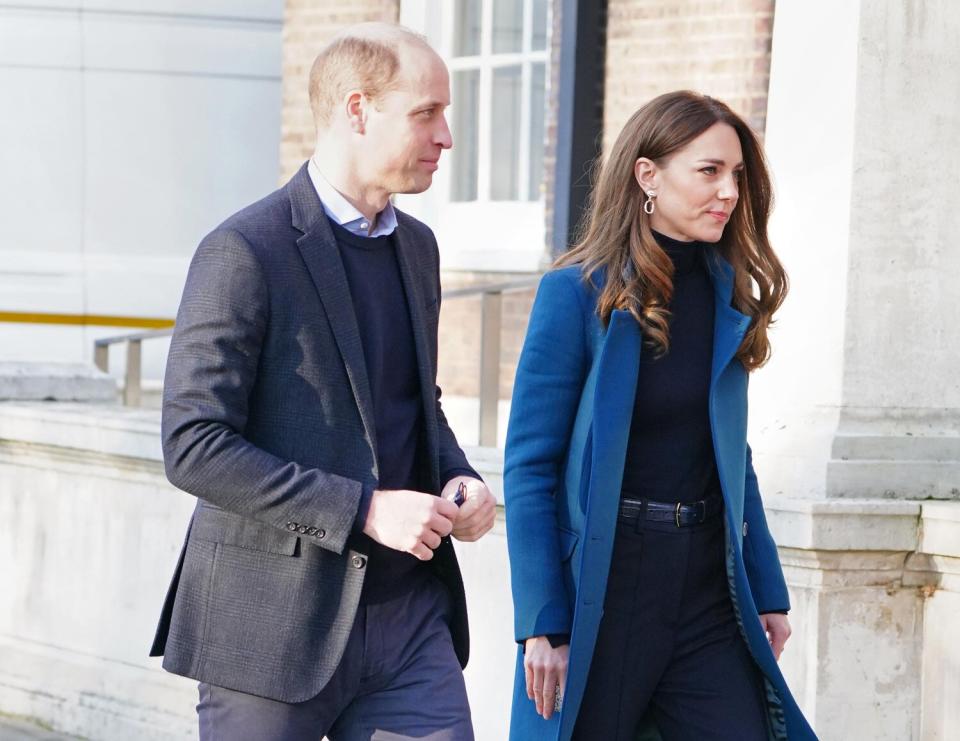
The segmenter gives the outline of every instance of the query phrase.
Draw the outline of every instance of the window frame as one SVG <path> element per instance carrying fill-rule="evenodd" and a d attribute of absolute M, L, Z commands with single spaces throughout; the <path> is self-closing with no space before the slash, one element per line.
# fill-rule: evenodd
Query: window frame
<path fill-rule="evenodd" d="M 534 64 L 543 64 L 545 89 L 549 82 L 550 49 L 549 12 L 546 47 L 541 50 L 532 50 L 533 0 L 524 0 L 522 49 L 518 52 L 493 54 L 493 0 L 483 0 L 481 15 L 481 42 L 479 55 L 452 57 L 455 34 L 454 3 L 443 0 L 400 0 L 400 22 L 425 36 L 446 62 L 451 75 L 451 84 L 457 71 L 479 70 L 477 199 L 468 201 L 452 201 L 451 153 L 444 154 L 432 187 L 423 195 L 397 197 L 397 206 L 429 224 L 437 235 L 444 270 L 511 272 L 538 272 L 550 258 L 545 241 L 545 201 L 542 189 L 535 200 L 528 200 L 531 162 L 531 87 Z M 491 182 L 492 106 L 493 76 L 496 69 L 519 65 L 521 69 L 519 167 L 517 171 L 519 200 L 492 200 L 490 196 Z M 454 129 L 453 134 L 455 147 L 458 134 Z M 448 121 L 453 121 L 448 108 Z"/>

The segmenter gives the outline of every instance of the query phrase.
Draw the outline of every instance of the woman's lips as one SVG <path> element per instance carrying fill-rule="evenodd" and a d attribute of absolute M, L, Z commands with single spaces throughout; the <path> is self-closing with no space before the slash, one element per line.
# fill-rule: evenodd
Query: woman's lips
<path fill-rule="evenodd" d="M 707 213 L 719 222 L 724 222 L 728 220 L 729 216 L 726 212 L 718 211 L 711 211 Z"/>

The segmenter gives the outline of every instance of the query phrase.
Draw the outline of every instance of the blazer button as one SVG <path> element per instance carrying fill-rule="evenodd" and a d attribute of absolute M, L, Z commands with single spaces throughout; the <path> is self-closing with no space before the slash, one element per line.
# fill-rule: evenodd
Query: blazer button
<path fill-rule="evenodd" d="M 364 568 L 366 562 L 366 558 L 362 556 L 356 555 L 352 558 L 352 564 L 355 568 L 360 569 Z"/>
<path fill-rule="evenodd" d="M 309 528 L 308 527 L 304 525 L 300 525 L 297 529 L 298 532 L 302 534 L 306 534 L 307 533 Z"/>
<path fill-rule="evenodd" d="M 293 532 L 297 531 L 298 525 L 298 523 L 292 522 L 288 522 L 286 525 L 286 529 Z"/>
<path fill-rule="evenodd" d="M 317 529 L 315 536 L 318 539 L 322 539 L 324 538 L 326 534 L 324 530 L 322 529 Z"/>
<path fill-rule="evenodd" d="M 317 530 L 315 527 L 309 527 L 306 534 L 312 536 L 316 534 Z"/>

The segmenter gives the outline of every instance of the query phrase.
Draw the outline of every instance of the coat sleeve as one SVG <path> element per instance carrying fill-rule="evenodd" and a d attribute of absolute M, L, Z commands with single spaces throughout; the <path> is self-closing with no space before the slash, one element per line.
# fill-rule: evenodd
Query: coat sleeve
<path fill-rule="evenodd" d="M 758 613 L 787 612 L 790 607 L 788 591 L 780 562 L 776 545 L 769 531 L 759 490 L 758 482 L 752 461 L 752 452 L 748 444 L 746 455 L 746 473 L 745 482 L 743 555 L 745 568 L 750 587 Z"/>
<path fill-rule="evenodd" d="M 203 240 L 191 263 L 168 357 L 165 378 L 161 433 L 166 474 L 173 485 L 221 508 L 286 530 L 290 522 L 323 530 L 326 535 L 315 540 L 318 546 L 341 553 L 353 525 L 361 495 L 361 482 L 281 459 L 247 441 L 243 435 L 248 417 L 248 400 L 256 379 L 261 348 L 268 326 L 270 306 L 267 284 L 255 251 L 239 232 L 219 229 Z"/>
<path fill-rule="evenodd" d="M 557 527 L 555 498 L 562 483 L 562 471 L 582 389 L 588 372 L 589 354 L 586 332 L 588 311 L 582 289 L 577 284 L 580 271 L 568 269 L 546 274 L 539 287 L 517 369 L 505 453 L 504 478 L 508 546 L 515 613 L 515 638 L 519 641 L 546 634 L 570 634 L 572 625 L 571 596 L 567 594 L 562 575 L 560 537 Z"/>

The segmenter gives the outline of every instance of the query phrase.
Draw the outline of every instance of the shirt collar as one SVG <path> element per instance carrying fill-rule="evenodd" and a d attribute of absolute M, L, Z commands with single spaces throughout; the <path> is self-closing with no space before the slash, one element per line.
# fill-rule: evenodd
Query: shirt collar
<path fill-rule="evenodd" d="M 391 234 L 397 228 L 397 218 L 392 204 L 389 200 L 386 206 L 377 216 L 375 229 L 369 231 L 369 220 L 326 180 L 311 157 L 308 167 L 308 173 L 326 214 L 329 218 L 355 235 L 372 238 Z"/>

